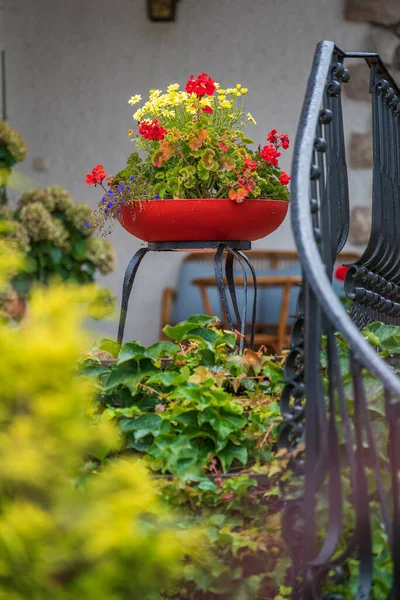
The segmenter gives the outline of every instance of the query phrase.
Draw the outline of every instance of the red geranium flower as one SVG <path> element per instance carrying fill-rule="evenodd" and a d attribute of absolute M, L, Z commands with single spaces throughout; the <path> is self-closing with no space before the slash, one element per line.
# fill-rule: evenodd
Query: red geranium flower
<path fill-rule="evenodd" d="M 98 165 L 92 169 L 92 172 L 86 175 L 85 182 L 89 185 L 93 185 L 102 184 L 102 182 L 107 176 L 106 171 L 105 173 L 103 165 L 100 164 Z"/>
<path fill-rule="evenodd" d="M 244 162 L 245 166 L 244 165 L 243 171 L 244 171 L 249 168 L 251 172 L 255 172 L 254 171 L 258 165 L 259 164 L 255 161 L 252 161 L 252 160 L 248 158 L 244 158 Z"/>
<path fill-rule="evenodd" d="M 283 134 L 279 135 L 276 129 L 272 129 L 274 130 L 271 130 L 267 137 L 267 140 L 277 149 L 281 147 L 285 150 L 289 148 L 290 141 L 288 136 L 287 134 Z"/>
<path fill-rule="evenodd" d="M 281 152 L 280 154 L 273 145 L 268 145 L 270 146 L 264 146 L 264 147 L 260 153 L 261 158 L 267 162 L 268 162 L 274 166 L 278 166 L 278 157 L 281 156 Z"/>
<path fill-rule="evenodd" d="M 338 266 L 336 269 L 334 274 L 336 279 L 339 281 L 344 281 L 346 277 L 349 267 L 345 266 Z"/>
<path fill-rule="evenodd" d="M 213 109 L 209 106 L 205 106 L 202 108 L 202 112 L 208 114 L 213 114 Z"/>
<path fill-rule="evenodd" d="M 267 139 L 271 144 L 275 144 L 278 140 L 277 131 L 278 130 L 274 129 L 272 130 L 271 130 L 267 137 Z"/>
<path fill-rule="evenodd" d="M 167 132 L 167 130 L 161 126 L 157 119 L 153 119 L 151 122 L 145 121 L 139 124 L 139 134 L 145 138 L 151 140 L 163 140 Z"/>
<path fill-rule="evenodd" d="M 288 185 L 289 182 L 291 178 L 288 174 L 282 171 L 279 177 L 279 180 L 281 184 L 285 186 Z"/>
<path fill-rule="evenodd" d="M 190 94 L 194 93 L 198 96 L 213 95 L 216 88 L 215 82 L 209 75 L 205 73 L 200 73 L 195 80 L 193 75 L 191 75 L 190 78 L 185 87 L 186 92 Z"/>
<path fill-rule="evenodd" d="M 290 141 L 288 135 L 286 134 L 282 134 L 280 137 L 281 141 L 281 145 L 284 150 L 285 148 L 285 150 L 289 148 Z"/>
<path fill-rule="evenodd" d="M 218 142 L 217 144 L 220 149 L 224 151 L 226 151 L 230 148 L 229 147 L 221 142 Z"/>

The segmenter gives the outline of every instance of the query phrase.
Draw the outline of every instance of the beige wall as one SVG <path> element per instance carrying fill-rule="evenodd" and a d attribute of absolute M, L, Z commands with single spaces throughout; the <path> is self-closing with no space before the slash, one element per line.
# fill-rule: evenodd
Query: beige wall
<path fill-rule="evenodd" d="M 95 204 L 99 194 L 84 184 L 84 174 L 99 162 L 111 173 L 121 168 L 130 149 L 126 132 L 132 125 L 132 109 L 126 102 L 133 93 L 145 93 L 152 87 L 162 88 L 171 82 L 185 83 L 191 73 L 208 72 L 225 87 L 240 82 L 250 88 L 247 106 L 258 122 L 255 138 L 261 142 L 272 127 L 294 136 L 315 45 L 321 39 L 331 39 L 347 50 L 360 50 L 367 25 L 343 22 L 341 0 L 180 0 L 177 21 L 169 24 L 152 23 L 147 20 L 144 0 L 19 0 L 0 4 L 5 24 L 4 44 L 7 50 L 9 119 L 27 138 L 31 154 L 23 168 L 41 187 L 54 182 L 68 188 L 76 200 Z M 160 293 L 163 286 L 174 284 L 181 256 L 168 254 L 147 257 L 147 269 L 140 272 L 132 299 L 126 335 L 147 343 L 156 340 L 158 332 Z M 117 249 L 118 261 L 117 272 L 103 281 L 119 293 L 125 265 L 141 243 L 117 227 L 110 237 Z M 293 248 L 289 219 L 277 233 L 255 244 L 265 248 Z M 352 101 L 344 100 L 352 130 L 367 131 L 370 117 L 367 107 L 360 110 Z M 352 194 L 353 204 L 364 203 L 370 194 L 369 173 L 357 173 Z M 33 156 L 48 158 L 48 171 L 37 174 L 32 169 Z M 289 152 L 282 166 L 290 170 Z"/>

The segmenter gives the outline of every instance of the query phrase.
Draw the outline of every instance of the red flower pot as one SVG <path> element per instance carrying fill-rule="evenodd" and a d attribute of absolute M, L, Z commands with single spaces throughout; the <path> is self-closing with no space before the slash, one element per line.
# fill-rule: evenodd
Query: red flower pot
<path fill-rule="evenodd" d="M 269 235 L 279 227 L 285 218 L 288 210 L 289 202 L 281 200 L 261 199 L 247 199 L 240 204 L 230 199 L 217 199 L 176 199 L 143 201 L 121 208 L 120 222 L 127 231 L 136 237 L 147 242 L 176 241 L 228 241 L 232 240 L 253 241 Z"/>

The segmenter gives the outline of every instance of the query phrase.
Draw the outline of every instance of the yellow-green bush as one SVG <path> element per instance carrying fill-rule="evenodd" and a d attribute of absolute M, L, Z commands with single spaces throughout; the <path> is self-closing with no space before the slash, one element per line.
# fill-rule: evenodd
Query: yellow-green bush
<path fill-rule="evenodd" d="M 94 294 L 91 288 L 57 288 L 38 290 L 32 296 L 27 316 L 20 328 L 12 329 L 5 320 L 0 326 L 0 600 L 140 600 L 159 597 L 158 593 L 180 575 L 184 557 L 200 544 L 197 533 L 180 529 L 174 517 L 160 503 L 145 466 L 139 461 L 109 459 L 77 485 L 77 475 L 87 460 L 102 460 L 118 443 L 117 435 L 111 424 L 94 416 L 92 407 L 93 385 L 76 374 L 75 367 L 81 351 L 89 343 L 80 325 Z M 0 267 L 10 264 L 0 247 Z"/>

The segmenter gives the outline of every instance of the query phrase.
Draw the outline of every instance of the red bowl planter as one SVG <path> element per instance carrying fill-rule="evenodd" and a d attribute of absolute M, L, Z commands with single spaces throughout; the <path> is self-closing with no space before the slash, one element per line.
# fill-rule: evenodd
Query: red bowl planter
<path fill-rule="evenodd" d="M 253 241 L 264 237 L 270 234 L 278 228 L 286 217 L 289 205 L 288 201 L 265 199 L 247 199 L 242 203 L 238 204 L 230 199 L 217 199 L 174 199 L 145 201 L 121 208 L 120 223 L 127 231 L 136 237 L 147 242 L 176 241 L 228 241 L 232 240 Z"/>

